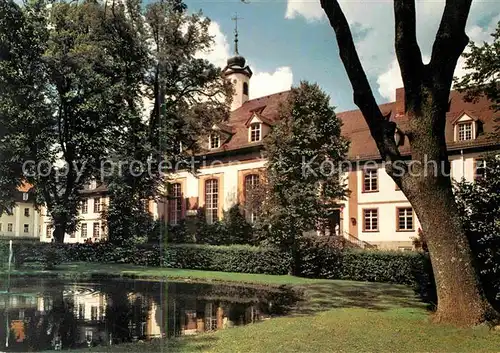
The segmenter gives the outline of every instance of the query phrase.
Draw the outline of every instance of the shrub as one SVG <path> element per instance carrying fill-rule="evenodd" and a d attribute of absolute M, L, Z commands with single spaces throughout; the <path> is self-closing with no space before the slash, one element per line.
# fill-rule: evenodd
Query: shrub
<path fill-rule="evenodd" d="M 199 245 L 171 245 L 166 250 L 164 256 L 164 267 L 232 272 L 274 274 L 286 274 L 289 268 L 290 260 L 287 255 L 274 248 L 262 248 L 245 245 L 221 246 Z"/>
<path fill-rule="evenodd" d="M 228 234 L 227 238 L 228 244 L 254 244 L 253 228 L 246 220 L 242 213 L 241 207 L 237 204 L 229 209 L 224 215 L 223 221 L 224 231 Z"/>
<path fill-rule="evenodd" d="M 349 249 L 342 242 L 338 243 L 333 240 L 310 239 L 304 238 L 300 244 L 300 258 L 299 275 L 312 278 L 338 279 L 359 281 L 382 282 L 408 285 L 413 286 L 419 295 L 425 300 L 432 303 L 436 303 L 436 294 L 430 259 L 427 253 L 413 252 L 381 251 L 373 250 Z"/>
<path fill-rule="evenodd" d="M 6 242 L 1 242 L 0 240 L 0 269 L 3 269 L 8 267 L 9 247 L 8 243 Z"/>

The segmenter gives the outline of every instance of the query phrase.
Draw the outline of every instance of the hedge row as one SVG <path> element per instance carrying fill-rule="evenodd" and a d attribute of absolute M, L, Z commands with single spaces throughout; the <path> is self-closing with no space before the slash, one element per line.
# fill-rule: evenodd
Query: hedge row
<path fill-rule="evenodd" d="M 44 263 L 56 253 L 59 262 L 87 262 L 124 263 L 148 266 L 161 266 L 173 268 L 177 268 L 232 272 L 272 274 L 287 274 L 290 264 L 290 258 L 275 248 L 263 248 L 246 245 L 218 246 L 189 244 L 177 245 L 170 245 L 164 248 L 156 245 L 146 245 L 133 248 L 122 248 L 108 243 L 74 244 L 33 243 L 31 244 L 15 244 L 14 250 L 16 263 L 20 266 L 27 262 L 35 262 Z"/>
<path fill-rule="evenodd" d="M 150 266 L 161 266 L 173 268 L 282 275 L 287 273 L 291 267 L 291 259 L 289 255 L 274 248 L 257 247 L 246 245 L 219 246 L 186 244 L 169 245 L 163 249 L 158 246 L 140 246 L 136 248 L 120 248 L 108 243 L 80 244 L 20 243 L 15 245 L 15 258 L 18 266 L 29 260 L 44 263 L 53 261 L 56 253 L 57 261 L 72 262 L 76 261 L 114 263 L 125 263 Z M 320 241 L 305 241 L 300 244 L 298 254 L 299 263 L 297 267 L 299 276 L 314 278 L 339 279 L 361 281 L 384 282 L 410 285 L 416 287 L 422 296 L 428 300 L 433 301 L 435 296 L 431 265 L 427 255 L 420 253 L 410 253 L 383 251 L 368 251 L 336 248 Z"/>
<path fill-rule="evenodd" d="M 202 245 L 171 245 L 165 252 L 164 261 L 164 266 L 174 268 L 182 268 L 231 272 L 270 274 L 282 275 L 287 273 L 290 267 L 290 257 L 277 249 L 256 247 L 245 245 L 219 246 Z"/>

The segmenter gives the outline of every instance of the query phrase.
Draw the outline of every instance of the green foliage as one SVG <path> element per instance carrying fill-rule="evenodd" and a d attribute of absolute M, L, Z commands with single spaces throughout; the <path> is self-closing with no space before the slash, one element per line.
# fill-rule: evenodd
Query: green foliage
<path fill-rule="evenodd" d="M 74 231 L 78 225 L 78 205 L 82 198 L 81 189 L 92 178 L 100 178 L 109 188 L 109 196 L 116 201 L 108 210 L 110 235 L 119 243 L 143 237 L 150 230 L 143 214 L 136 212 L 139 201 L 156 196 L 168 166 L 182 161 L 197 150 L 198 134 L 212 126 L 214 121 L 227 117 L 228 109 L 224 99 L 231 90 L 231 85 L 222 78 L 220 69 L 197 56 L 200 51 L 209 50 L 214 41 L 207 31 L 211 21 L 200 14 L 189 14 L 184 3 L 178 0 L 169 0 L 149 4 L 144 9 L 140 0 L 131 0 L 118 4 L 89 0 L 74 2 L 58 2 L 35 0 L 26 2 L 21 7 L 12 1 L 1 1 L 0 38 L 0 197 L 0 212 L 12 203 L 13 192 L 23 179 L 34 185 L 39 203 L 46 205 L 54 226 L 54 238 L 61 243 L 65 234 Z M 25 161 L 34 161 L 26 175 L 21 167 Z M 146 97 L 153 102 L 154 109 L 142 106 Z M 190 148 L 180 151 L 180 143 Z M 43 161 L 43 169 L 34 168 Z"/>
<path fill-rule="evenodd" d="M 481 46 L 477 46 L 473 41 L 469 45 L 469 51 L 464 52 L 462 56 L 465 58 L 465 69 L 470 71 L 461 78 L 455 78 L 454 87 L 461 92 L 466 92 L 466 101 L 476 101 L 480 96 L 484 95 L 493 102 L 492 107 L 495 111 L 500 110 L 500 89 L 498 84 L 498 80 L 500 75 L 500 22 L 499 20 L 495 33 L 491 34 L 493 41 L 492 43 L 483 42 Z"/>
<path fill-rule="evenodd" d="M 240 205 L 236 204 L 229 209 L 225 214 L 222 222 L 224 227 L 227 234 L 228 244 L 255 244 L 255 240 L 253 234 L 253 230 L 252 226 L 248 223 L 243 215 L 241 210 Z"/>
<path fill-rule="evenodd" d="M 478 179 L 474 184 L 463 180 L 455 184 L 454 190 L 461 218 L 468 236 L 472 251 L 476 258 L 476 266 L 480 272 L 481 280 L 487 296 L 490 301 L 496 308 L 500 308 L 500 160 L 492 156 L 485 157 L 486 166 L 485 171 L 487 177 Z"/>
<path fill-rule="evenodd" d="M 268 177 L 269 197 L 265 201 L 263 207 L 262 221 L 264 228 L 271 230 L 268 240 L 288 249 L 302 233 L 316 228 L 318 224 L 326 219 L 328 210 L 334 206 L 333 202 L 344 198 L 346 192 L 337 167 L 344 158 L 348 149 L 348 141 L 341 136 L 341 124 L 329 102 L 329 97 L 315 84 L 301 82 L 299 86 L 292 89 L 285 104 L 280 109 L 280 123 L 274 127 L 265 142 L 268 159 Z"/>
<path fill-rule="evenodd" d="M 217 271 L 250 273 L 277 274 L 286 274 L 289 267 L 289 257 L 277 249 L 269 248 L 262 248 L 245 245 L 219 246 L 201 245 L 170 245 L 164 255 L 165 257 L 164 267 L 208 270 Z"/>
<path fill-rule="evenodd" d="M 0 269 L 3 269 L 8 267 L 9 247 L 8 243 L 6 242 L 0 242 Z"/>
<path fill-rule="evenodd" d="M 403 284 L 412 286 L 425 301 L 433 303 L 437 302 L 432 268 L 428 254 L 417 252 L 378 251 L 372 250 L 346 249 L 343 244 L 317 240 L 301 240 L 299 251 L 301 261 L 298 270 L 300 276 L 315 278 L 336 279 Z"/>

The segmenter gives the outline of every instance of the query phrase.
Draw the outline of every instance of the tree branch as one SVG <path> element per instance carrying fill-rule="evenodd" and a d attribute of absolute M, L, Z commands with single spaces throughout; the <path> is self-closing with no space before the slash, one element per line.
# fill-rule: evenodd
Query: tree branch
<path fill-rule="evenodd" d="M 421 52 L 417 42 L 416 31 L 416 19 L 415 0 L 394 0 L 395 28 L 395 49 L 405 89 L 405 112 L 420 111 L 421 94 L 420 87 L 423 75 L 423 65 Z"/>
<path fill-rule="evenodd" d="M 321 5 L 329 19 L 330 23 L 336 34 L 339 50 L 340 57 L 343 63 L 354 91 L 353 97 L 354 103 L 358 106 L 362 113 L 373 137 L 383 160 L 395 161 L 400 160 L 400 154 L 394 140 L 395 123 L 391 122 L 383 115 L 378 106 L 361 63 L 355 47 L 349 25 L 343 12 L 337 0 L 321 0 Z"/>
<path fill-rule="evenodd" d="M 451 87 L 454 71 L 459 58 L 468 43 L 469 39 L 465 32 L 465 27 L 470 9 L 472 0 L 447 0 L 441 22 L 433 46 L 430 64 L 431 71 L 434 76 L 434 85 L 436 89 L 447 93 Z"/>

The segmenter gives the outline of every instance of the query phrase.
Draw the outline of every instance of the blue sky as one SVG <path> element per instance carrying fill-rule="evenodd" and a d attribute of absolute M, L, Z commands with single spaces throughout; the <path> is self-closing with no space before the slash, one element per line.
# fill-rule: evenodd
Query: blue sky
<path fill-rule="evenodd" d="M 239 22 L 240 35 L 239 52 L 246 57 L 254 72 L 250 87 L 251 98 L 284 90 L 303 79 L 318 83 L 331 97 L 332 104 L 336 106 L 338 111 L 356 108 L 352 101 L 352 90 L 338 55 L 338 50 L 333 31 L 324 16 L 318 0 L 250 0 L 250 4 L 244 4 L 237 0 L 204 1 L 198 0 L 185 0 L 191 12 L 200 10 L 214 22 L 210 30 L 215 37 L 214 51 L 206 57 L 216 64 L 223 65 L 225 58 L 233 53 L 233 37 L 234 23 L 231 19 L 237 11 L 239 17 L 244 17 Z M 345 12 L 354 34 L 357 48 L 377 99 L 381 103 L 393 99 L 394 89 L 401 86 L 399 70 L 395 60 L 393 47 L 394 27 L 392 1 L 382 0 L 341 0 L 340 2 Z M 478 41 L 489 40 L 489 36 L 500 19 L 500 3 L 496 0 L 476 0 L 473 5 L 467 26 L 467 32 L 471 39 Z M 444 0 L 417 0 L 417 29 L 424 60 L 429 57 L 432 44 L 444 6 Z M 458 76 L 464 71 L 459 67 L 457 71 Z"/>

